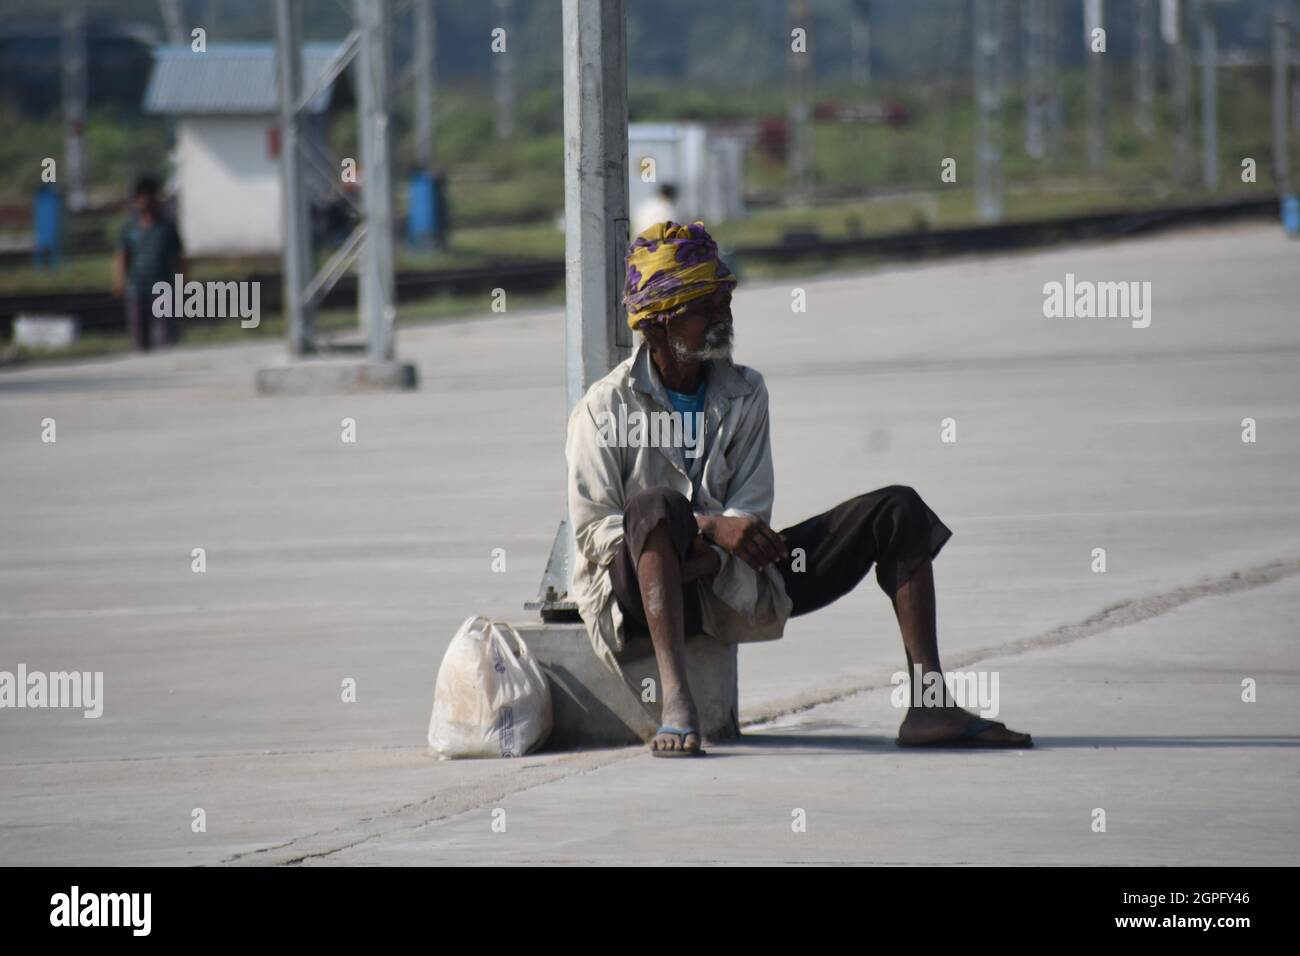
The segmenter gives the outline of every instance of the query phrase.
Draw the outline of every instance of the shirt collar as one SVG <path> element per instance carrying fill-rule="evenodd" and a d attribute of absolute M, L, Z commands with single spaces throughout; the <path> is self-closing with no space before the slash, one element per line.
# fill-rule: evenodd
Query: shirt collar
<path fill-rule="evenodd" d="M 705 364 L 706 404 L 711 404 L 749 394 L 753 388 L 740 373 L 730 359 L 720 360 L 707 360 Z M 671 407 L 666 391 L 652 357 L 651 351 L 643 340 L 638 346 L 631 365 L 630 379 L 633 389 L 653 397 L 665 408 Z"/>

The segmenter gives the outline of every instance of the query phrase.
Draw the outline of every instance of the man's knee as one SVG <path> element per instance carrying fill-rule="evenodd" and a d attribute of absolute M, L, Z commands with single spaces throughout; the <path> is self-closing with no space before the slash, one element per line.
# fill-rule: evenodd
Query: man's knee
<path fill-rule="evenodd" d="M 928 509 L 920 495 L 911 486 L 893 485 L 883 489 L 885 493 L 885 507 L 894 517 L 895 522 L 900 526 L 911 529 L 929 529 Z"/>
<path fill-rule="evenodd" d="M 673 517 L 679 517 L 683 514 L 693 514 L 691 503 L 683 494 L 667 486 L 657 486 L 639 491 L 628 500 L 624 510 L 625 519 L 632 519 L 639 523 L 650 522 L 645 526 L 651 526 L 661 520 L 668 523 Z"/>

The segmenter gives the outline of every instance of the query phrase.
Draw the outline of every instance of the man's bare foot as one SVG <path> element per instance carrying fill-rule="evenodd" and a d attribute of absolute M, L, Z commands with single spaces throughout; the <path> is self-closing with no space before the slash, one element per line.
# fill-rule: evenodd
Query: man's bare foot
<path fill-rule="evenodd" d="M 986 719 L 956 706 L 940 707 L 910 707 L 907 715 L 900 726 L 897 741 L 900 746 L 915 747 L 1021 748 L 1033 747 L 1031 735 L 1011 731 L 1002 723 Z"/>
<path fill-rule="evenodd" d="M 673 692 L 665 691 L 665 697 L 662 713 L 662 726 L 665 731 L 655 735 L 650 744 L 650 750 L 658 755 L 683 755 L 702 752 L 700 735 L 694 730 L 698 725 L 695 706 L 688 692 L 681 690 Z M 689 729 L 693 732 L 683 734 L 668 732 L 668 728 L 683 730 Z"/>

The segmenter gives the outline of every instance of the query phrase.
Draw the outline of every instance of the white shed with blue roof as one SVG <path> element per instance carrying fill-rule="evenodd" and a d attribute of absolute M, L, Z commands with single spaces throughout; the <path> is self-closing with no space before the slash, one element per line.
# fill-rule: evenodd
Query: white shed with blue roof
<path fill-rule="evenodd" d="M 154 50 L 154 66 L 144 97 L 144 111 L 176 117 L 175 179 L 178 195 L 178 224 L 189 256 L 252 256 L 278 253 L 283 242 L 274 48 L 272 44 L 210 44 L 203 53 L 186 46 L 164 46 Z M 332 110 L 350 96 L 337 80 L 322 90 L 308 105 L 305 129 L 309 194 L 326 200 L 331 189 L 325 177 L 339 175 L 326 147 L 327 124 Z M 332 43 L 304 44 L 302 55 L 304 89 L 324 73 L 340 47 Z"/>

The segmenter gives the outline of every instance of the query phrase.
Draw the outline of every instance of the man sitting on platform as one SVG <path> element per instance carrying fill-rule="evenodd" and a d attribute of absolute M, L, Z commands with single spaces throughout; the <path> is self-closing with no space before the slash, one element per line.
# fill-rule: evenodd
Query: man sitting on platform
<path fill-rule="evenodd" d="M 893 604 L 911 674 L 940 675 L 932 562 L 952 533 L 912 488 L 895 484 L 856 497 L 778 532 L 770 527 L 774 488 L 766 385 L 760 373 L 732 362 L 731 294 L 736 282 L 703 225 L 664 222 L 642 231 L 628 253 L 624 297 L 630 327 L 643 335 L 635 354 L 590 388 L 569 417 L 567 446 L 569 514 L 577 541 L 574 594 L 597 652 L 612 668 L 627 635 L 650 636 L 662 680 L 662 724 L 650 745 L 655 756 L 703 755 L 697 713 L 685 672 L 685 637 L 705 633 L 727 643 L 780 638 L 788 618 L 822 608 L 852 590 L 875 564 L 877 581 Z M 946 689 L 909 708 L 896 742 L 904 746 L 1030 747 L 1032 738 L 958 707 Z"/>

